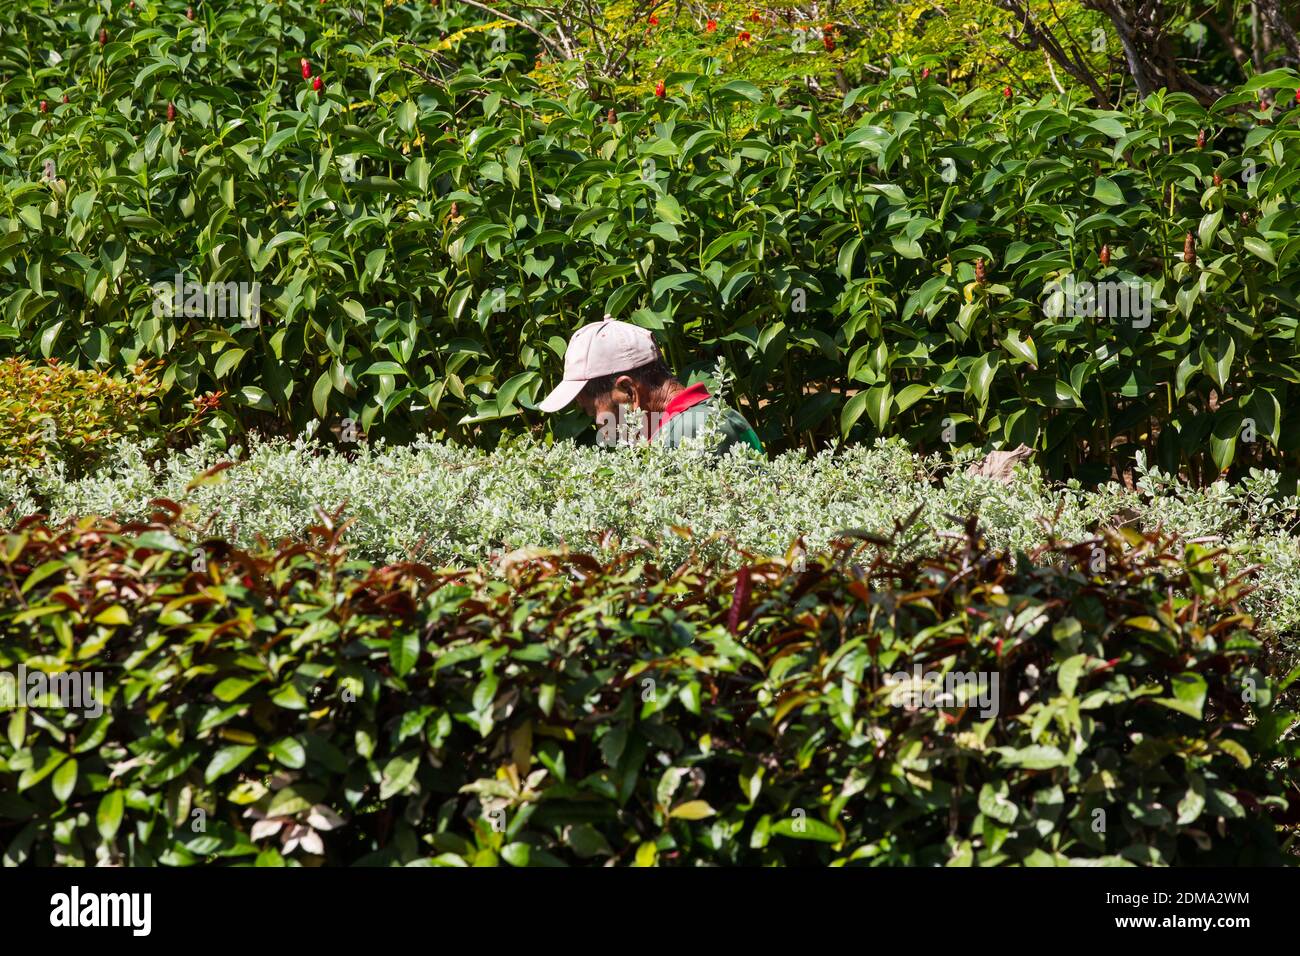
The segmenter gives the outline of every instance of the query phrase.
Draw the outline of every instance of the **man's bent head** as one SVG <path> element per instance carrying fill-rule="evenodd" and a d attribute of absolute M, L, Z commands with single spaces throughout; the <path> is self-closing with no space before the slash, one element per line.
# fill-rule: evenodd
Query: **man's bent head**
<path fill-rule="evenodd" d="M 657 412 L 671 395 L 672 386 L 681 389 L 664 362 L 650 332 L 632 324 L 614 320 L 608 314 L 603 321 L 583 326 L 573 335 L 566 350 L 564 379 L 536 407 L 547 413 L 558 411 L 576 400 L 586 413 L 594 418 L 616 413 L 618 406 L 624 405 Z"/>

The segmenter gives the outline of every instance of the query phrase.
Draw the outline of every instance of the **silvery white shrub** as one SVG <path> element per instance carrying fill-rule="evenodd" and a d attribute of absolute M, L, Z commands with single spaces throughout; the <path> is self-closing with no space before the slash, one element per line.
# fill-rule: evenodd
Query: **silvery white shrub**
<path fill-rule="evenodd" d="M 1239 483 L 1218 482 L 1199 490 L 1141 462 L 1133 489 L 1113 483 L 1088 492 L 1074 482 L 1050 484 L 1035 467 L 1019 467 L 1008 484 L 968 475 L 942 456 L 920 457 L 896 440 L 810 455 L 796 451 L 768 459 L 742 447 L 717 460 L 691 446 L 590 447 L 518 437 L 489 452 L 424 438 L 404 447 L 363 443 L 352 456 L 327 451 L 308 433 L 295 440 L 253 440 L 247 449 L 200 446 L 168 453 L 151 465 L 141 449 L 122 443 L 110 467 L 73 480 L 57 462 L 30 469 L 0 470 L 0 507 L 12 520 L 44 508 L 55 521 L 90 513 L 144 519 L 156 497 L 181 502 L 195 537 L 224 536 L 243 546 L 301 536 L 320 510 L 353 520 L 344 537 L 357 555 L 376 561 L 419 559 L 437 565 L 489 564 L 498 553 L 521 547 L 566 547 L 596 553 L 605 532 L 609 548 L 655 545 L 664 563 L 677 563 L 693 551 L 713 560 L 738 561 L 735 549 L 782 556 L 797 537 L 815 551 L 849 527 L 887 535 L 916 512 L 907 536 L 915 552 L 933 548 L 973 511 L 992 547 L 1027 550 L 1054 537 L 1067 543 L 1089 538 L 1096 527 L 1123 525 L 1174 532 L 1185 538 L 1217 538 L 1232 552 L 1235 566 L 1264 563 L 1248 608 L 1275 629 L 1300 624 L 1300 543 L 1294 535 L 1300 500 L 1279 494 L 1278 475 L 1260 471 Z M 225 459 L 239 463 L 187 492 L 193 477 Z M 690 538 L 673 533 L 674 526 L 690 528 Z"/>

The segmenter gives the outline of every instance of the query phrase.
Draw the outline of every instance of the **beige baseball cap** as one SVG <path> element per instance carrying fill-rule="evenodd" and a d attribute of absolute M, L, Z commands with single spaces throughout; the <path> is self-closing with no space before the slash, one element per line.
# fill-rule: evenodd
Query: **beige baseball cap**
<path fill-rule="evenodd" d="M 607 314 L 602 321 L 583 326 L 574 333 L 566 347 L 564 379 L 535 407 L 547 413 L 557 412 L 572 402 L 589 380 L 634 369 L 654 361 L 660 354 L 650 332 L 638 326 L 616 320 Z"/>

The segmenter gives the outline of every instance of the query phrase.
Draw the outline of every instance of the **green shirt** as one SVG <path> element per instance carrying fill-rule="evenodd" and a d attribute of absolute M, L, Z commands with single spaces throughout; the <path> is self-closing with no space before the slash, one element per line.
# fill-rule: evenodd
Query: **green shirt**
<path fill-rule="evenodd" d="M 671 416 L 655 436 L 656 440 L 667 443 L 671 447 L 678 447 L 686 438 L 703 433 L 706 420 L 719 406 L 710 398 L 695 404 Z M 747 444 L 761 452 L 763 448 L 757 435 L 743 416 L 729 407 L 722 407 L 718 427 L 723 439 L 713 451 L 714 455 L 724 455 L 736 444 Z"/>

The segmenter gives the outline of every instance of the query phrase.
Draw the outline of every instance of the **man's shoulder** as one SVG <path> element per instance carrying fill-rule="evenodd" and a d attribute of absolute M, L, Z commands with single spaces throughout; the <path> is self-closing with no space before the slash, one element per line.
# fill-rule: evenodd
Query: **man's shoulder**
<path fill-rule="evenodd" d="M 749 423 L 739 412 L 726 405 L 721 405 L 711 397 L 688 408 L 669 419 L 662 429 L 662 440 L 671 445 L 676 446 L 686 439 L 702 433 L 709 418 L 717 415 L 719 429 L 724 439 L 718 451 L 723 452 L 735 443 L 745 443 L 761 450 L 761 444 Z"/>

